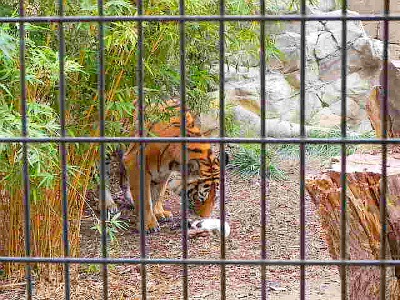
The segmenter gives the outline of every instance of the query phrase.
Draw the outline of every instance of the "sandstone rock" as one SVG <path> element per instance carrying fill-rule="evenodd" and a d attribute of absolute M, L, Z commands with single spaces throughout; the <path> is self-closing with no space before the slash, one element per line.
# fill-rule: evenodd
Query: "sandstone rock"
<path fill-rule="evenodd" d="M 359 73 L 352 73 L 346 77 L 347 79 L 347 95 L 355 101 L 361 105 L 365 104 L 369 96 L 370 90 L 370 84 L 369 80 L 363 79 Z M 341 100 L 341 95 L 342 83 L 341 78 L 333 81 L 320 81 L 322 84 L 320 89 L 321 93 L 321 100 L 325 105 L 329 106 L 338 101 Z"/>
<path fill-rule="evenodd" d="M 341 121 L 341 116 L 335 115 L 328 107 L 324 108 L 315 115 L 314 116 L 311 122 L 312 125 L 317 125 L 323 127 L 331 128 L 340 127 Z"/>
<path fill-rule="evenodd" d="M 313 51 L 314 56 L 317 61 L 325 60 L 329 60 L 333 57 L 340 55 L 340 46 L 332 33 L 332 32 L 327 31 L 323 31 L 318 33 L 318 37 L 314 46 Z"/>
<path fill-rule="evenodd" d="M 320 98 L 317 94 L 311 91 L 312 92 L 307 92 L 305 96 L 305 122 L 308 124 L 311 120 L 313 116 L 317 113 L 323 108 L 322 105 Z M 296 95 L 298 96 L 292 98 L 291 100 L 290 111 L 291 111 L 290 118 L 290 122 L 300 123 L 300 95 Z"/>
<path fill-rule="evenodd" d="M 350 65 L 350 70 L 352 69 L 360 73 L 364 77 L 378 76 L 380 70 L 382 65 L 383 49 L 383 45 L 381 41 L 370 39 L 367 37 L 363 37 L 358 39 L 353 43 L 352 47 L 354 51 L 350 53 L 350 62 L 354 62 L 354 66 Z"/>
<path fill-rule="evenodd" d="M 253 112 L 259 114 L 261 110 L 260 97 L 260 78 L 258 74 L 249 79 L 241 77 L 239 81 L 237 76 L 229 76 L 225 86 L 226 103 L 232 103 L 230 104 L 240 105 Z M 266 87 L 265 96 L 269 113 L 274 114 L 274 113 L 281 114 L 286 111 L 292 94 L 292 89 L 289 83 L 285 79 L 283 74 L 275 72 L 267 72 L 265 79 L 265 89 Z"/>
<path fill-rule="evenodd" d="M 306 23 L 306 35 L 305 110 L 306 124 L 330 128 L 340 126 L 341 100 L 341 77 L 342 55 L 341 51 L 342 25 L 341 21 L 314 21 Z M 277 34 L 275 38 L 277 48 L 283 53 L 282 65 L 273 65 L 271 61 L 267 62 L 268 68 L 266 72 L 266 106 L 268 129 L 268 136 L 294 136 L 299 133 L 299 126 L 292 123 L 299 123 L 300 115 L 300 22 L 285 22 L 284 25 L 272 22 L 266 29 Z M 371 84 L 375 84 L 382 64 L 382 42 L 372 39 L 367 36 L 362 23 L 358 21 L 348 21 L 347 26 L 347 45 L 346 49 L 347 57 L 347 123 L 350 129 L 369 130 L 368 123 L 364 122 L 366 117 L 365 104 L 368 97 Z M 260 71 L 258 62 L 249 60 L 248 53 L 242 51 L 229 56 L 227 61 L 234 65 L 226 65 L 225 84 L 226 104 L 233 108 L 234 119 L 238 122 L 244 135 L 258 135 L 260 126 Z M 218 109 L 205 116 L 201 116 L 205 131 L 215 127 L 218 131 Z M 323 13 L 310 6 L 306 8 L 309 13 L 325 14 L 329 16 L 342 14 L 340 10 Z M 211 97 L 218 100 L 219 94 L 217 90 Z M 326 10 L 331 2 L 327 0 L 320 5 L 326 5 Z M 355 12 L 348 11 L 348 15 L 359 15 Z M 279 69 L 279 72 L 271 71 L 271 68 Z M 218 65 L 214 70 L 218 74 Z"/>
<path fill-rule="evenodd" d="M 241 135 L 249 137 L 260 137 L 261 120 L 259 116 L 239 106 L 234 108 L 234 113 L 235 121 L 240 125 Z M 266 128 L 266 135 L 269 137 L 279 138 L 292 137 L 296 137 L 300 136 L 300 126 L 298 123 L 294 123 L 277 118 L 275 119 L 267 119 L 265 124 Z M 305 126 L 306 135 L 313 131 L 324 131 L 325 129 L 320 126 Z"/>
<path fill-rule="evenodd" d="M 284 75 L 279 73 L 268 73 L 270 74 L 266 74 L 266 97 L 267 101 L 276 101 L 288 99 L 292 94 L 292 89 L 288 82 L 285 79 Z"/>
<path fill-rule="evenodd" d="M 234 52 L 229 53 L 226 55 L 226 59 L 230 65 L 234 66 L 251 67 L 259 66 L 259 56 L 257 55 L 253 55 L 251 50 L 252 49 L 244 49 L 246 50 L 242 50 Z"/>
<path fill-rule="evenodd" d="M 334 80 L 340 78 L 341 72 L 341 64 L 342 56 L 341 52 L 342 44 L 342 23 L 339 21 L 328 21 L 324 22 L 320 21 L 323 25 L 323 29 L 318 31 L 312 32 L 307 36 L 307 44 L 308 58 L 316 60 L 319 66 L 320 78 L 323 80 Z M 355 72 L 360 72 L 364 77 L 375 76 L 379 70 L 379 63 L 381 60 L 382 54 L 380 42 L 372 40 L 367 36 L 362 24 L 358 21 L 349 21 L 347 24 L 347 70 L 348 74 Z M 324 13 L 328 16 L 337 15 L 341 15 L 341 10 L 337 10 L 329 13 Z M 348 10 L 348 15 L 359 15 L 356 13 Z"/>
<path fill-rule="evenodd" d="M 201 133 L 209 132 L 213 135 L 218 135 L 219 125 L 219 109 L 211 109 L 206 113 L 201 113 L 199 119 L 201 131 Z"/>
<path fill-rule="evenodd" d="M 348 119 L 359 120 L 360 118 L 360 105 L 350 98 L 347 98 L 346 109 L 346 115 Z M 329 107 L 332 113 L 336 115 L 341 116 L 341 108 L 342 102 L 341 100 L 334 103 Z"/>
<path fill-rule="evenodd" d="M 224 69 L 225 67 L 225 80 L 227 83 L 232 82 L 248 82 L 255 81 L 258 76 L 259 76 L 260 72 L 259 68 L 257 67 L 232 66 L 232 65 L 225 64 Z M 212 73 L 219 74 L 219 67 L 216 65 Z"/>
<path fill-rule="evenodd" d="M 389 47 L 389 59 L 392 60 L 399 60 L 400 58 L 400 44 L 390 44 Z"/>
<path fill-rule="evenodd" d="M 398 60 L 396 61 L 390 61 L 388 65 L 388 114 L 387 118 L 388 136 L 391 137 L 400 137 L 400 107 L 399 103 L 400 79 L 400 61 Z M 369 114 L 374 126 L 375 131 L 380 132 L 381 120 L 380 108 L 383 104 L 384 98 L 384 90 L 380 88 L 377 95 L 376 100 L 375 98 L 377 108 L 374 110 L 369 109 Z M 380 78 L 381 82 L 381 86 L 382 88 L 383 83 L 383 71 Z M 378 119 L 374 120 L 371 115 L 372 114 Z"/>
<path fill-rule="evenodd" d="M 332 81 L 328 82 L 320 81 L 324 84 L 322 85 L 320 90 L 321 92 L 321 100 L 324 104 L 325 106 L 329 106 L 338 101 L 341 99 L 340 87 L 340 85 L 338 90 L 338 87 L 337 82 L 339 81 L 340 83 L 340 80 L 337 81 Z"/>
<path fill-rule="evenodd" d="M 360 123 L 358 129 L 357 127 L 357 132 L 361 133 L 361 134 L 369 132 L 371 132 L 373 129 L 369 120 L 370 119 L 362 119 Z"/>
<path fill-rule="evenodd" d="M 261 123 L 260 118 L 258 115 L 243 108 L 239 106 L 237 106 L 233 108 L 235 121 L 239 124 L 240 124 L 240 132 L 241 136 L 252 137 L 258 136 L 259 135 Z"/>

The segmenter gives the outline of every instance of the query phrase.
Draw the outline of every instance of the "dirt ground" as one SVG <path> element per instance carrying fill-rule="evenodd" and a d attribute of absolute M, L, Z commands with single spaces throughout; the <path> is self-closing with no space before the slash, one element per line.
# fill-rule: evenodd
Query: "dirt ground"
<path fill-rule="evenodd" d="M 285 260 L 298 259 L 300 254 L 300 223 L 299 174 L 298 161 L 288 160 L 280 164 L 288 176 L 285 181 L 270 181 L 270 195 L 267 206 L 267 258 Z M 240 179 L 228 172 L 226 177 L 226 218 L 231 227 L 231 234 L 226 243 L 226 259 L 260 259 L 260 179 Z M 160 233 L 148 235 L 146 242 L 146 250 L 148 258 L 181 258 L 181 230 L 173 228 L 173 224 L 180 223 L 179 198 L 175 195 L 169 195 L 169 204 L 175 216 L 174 222 L 162 224 Z M 182 267 L 173 265 L 150 265 L 146 267 L 147 291 L 147 299 L 182 299 Z M 226 266 L 226 299 L 261 299 L 261 270 L 259 266 Z M 321 267 L 313 266 L 306 268 L 306 298 L 311 300 L 324 299 L 340 299 L 340 282 L 337 268 L 328 266 Z M 209 300 L 220 299 L 220 267 L 213 265 L 188 266 L 188 289 L 189 299 L 204 299 Z M 140 299 L 141 280 L 139 265 L 116 265 L 108 267 L 109 291 L 110 299 Z M 266 267 L 268 299 L 300 299 L 300 269 L 296 267 Z M 102 278 L 99 266 L 93 265 L 82 265 L 72 271 L 73 276 L 71 288 L 71 299 L 102 299 Z M 308 259 L 330 259 L 318 218 L 308 197 L 306 197 L 306 255 Z M 109 253 L 111 257 L 140 258 L 139 235 L 135 232 L 133 223 L 130 223 L 129 229 L 118 235 L 117 242 L 112 243 Z M 218 236 L 192 238 L 188 243 L 188 258 L 215 259 L 220 258 L 220 244 Z M 81 257 L 99 257 L 101 252 L 99 234 L 91 228 L 95 222 L 89 212 L 82 222 Z M 39 283 L 35 288 L 35 299 L 62 299 L 64 294 L 63 284 Z M 12 290 L 0 289 L 0 300 L 13 299 L 23 299 L 23 288 L 13 286 Z M 122 215 L 133 222 L 132 212 L 126 212 Z M 219 207 L 213 213 L 214 217 L 219 217 Z M 309 169 L 315 169 L 316 163 L 310 165 Z"/>

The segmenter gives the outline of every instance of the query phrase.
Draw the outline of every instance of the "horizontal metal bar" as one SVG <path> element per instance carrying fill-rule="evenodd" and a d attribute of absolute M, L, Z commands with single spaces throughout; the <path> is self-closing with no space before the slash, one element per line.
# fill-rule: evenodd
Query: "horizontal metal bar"
<path fill-rule="evenodd" d="M 172 265 L 170 264 L 181 265 L 257 265 L 280 266 L 325 266 L 330 265 L 367 266 L 380 266 L 384 265 L 389 266 L 395 266 L 400 265 L 400 260 L 263 260 L 259 259 L 255 260 L 236 260 L 216 259 L 212 260 L 198 259 L 156 259 L 134 258 L 77 258 L 67 257 L 63 258 L 57 257 L 0 257 L 0 262 L 25 263 L 59 263 L 82 264 L 146 264 L 150 265 L 159 264 Z"/>
<path fill-rule="evenodd" d="M 384 20 L 393 21 L 400 21 L 400 15 L 395 14 L 390 16 L 380 15 L 349 15 L 345 16 L 337 15 L 283 15 L 203 15 L 147 15 L 125 16 L 42 16 L 20 17 L 0 17 L 0 23 L 34 22 L 104 22 L 127 21 L 140 21 L 157 22 L 161 21 L 168 22 L 186 21 L 187 22 L 210 21 L 284 21 L 299 21 L 303 20 L 308 21 L 342 21 L 346 20 L 373 21 L 380 21 Z"/>
<path fill-rule="evenodd" d="M 400 144 L 400 138 L 386 139 L 376 139 L 378 138 L 370 139 L 332 138 L 331 139 L 317 138 L 252 138 L 214 137 L 210 138 L 182 137 L 25 137 L 0 137 L 0 143 L 59 143 L 63 142 L 72 143 L 128 143 L 132 142 L 139 143 L 180 143 L 184 142 L 193 143 L 230 143 L 247 144 L 251 143 L 266 144 L 347 144 L 351 145 L 368 144 Z"/>

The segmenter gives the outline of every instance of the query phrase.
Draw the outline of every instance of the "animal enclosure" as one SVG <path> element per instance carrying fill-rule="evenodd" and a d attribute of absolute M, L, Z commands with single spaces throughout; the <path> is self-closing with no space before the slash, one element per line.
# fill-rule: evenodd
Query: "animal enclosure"
<path fill-rule="evenodd" d="M 89 285 L 99 280 L 102 284 L 96 285 L 99 299 L 175 299 L 179 298 L 236 299 L 242 294 L 230 291 L 235 284 L 256 286 L 246 295 L 251 299 L 274 297 L 288 299 L 294 295 L 284 293 L 291 287 L 300 299 L 319 299 L 309 289 L 320 289 L 309 277 L 339 278 L 336 294 L 327 288 L 326 296 L 356 299 L 358 286 L 354 287 L 353 269 L 374 268 L 374 300 L 398 296 L 398 290 L 388 291 L 388 273 L 398 268 L 399 263 L 387 242 L 392 216 L 387 197 L 388 181 L 388 157 L 400 142 L 387 118 L 397 115 L 390 108 L 388 71 L 389 21 L 400 21 L 400 16 L 390 15 L 388 0 L 381 15 L 356 15 L 347 13 L 347 1 L 342 1 L 338 14 L 311 14 L 305 1 L 288 1 L 295 13 L 283 14 L 275 12 L 262 0 L 257 4 L 222 0 L 204 5 L 196 1 L 163 1 L 160 8 L 150 1 L 83 1 L 79 10 L 61 0 L 42 14 L 35 10 L 42 7 L 40 3 L 20 0 L 17 14 L 4 9 L 0 16 L 0 51 L 3 65 L 10 65 L 14 73 L 7 86 L 0 81 L 1 117 L 0 149 L 5 168 L 0 173 L 0 278 L 15 274 L 25 279 L 3 285 L 22 289 L 27 299 L 35 299 L 47 287 L 39 280 L 56 281 L 61 287 L 48 292 L 58 299 L 80 299 L 79 281 Z M 183 191 L 179 197 L 168 192 L 172 211 L 180 222 L 173 226 L 161 225 L 161 233 L 146 235 L 145 216 L 146 146 L 157 143 L 178 144 L 181 148 L 179 167 L 182 190 L 187 191 L 191 143 L 212 144 L 219 156 L 219 186 L 217 208 L 213 215 L 221 220 L 221 237 L 193 241 L 189 239 L 188 213 L 191 209 L 187 193 Z M 374 98 L 371 122 L 377 137 L 352 137 L 348 132 L 348 99 L 347 76 L 353 66 L 348 58 L 348 22 L 381 21 L 383 31 L 383 42 L 381 64 L 381 98 Z M 340 52 L 340 124 L 336 136 L 315 131 L 316 127 L 308 124 L 307 89 L 307 26 L 333 21 L 341 24 L 341 29 L 336 51 Z M 272 63 L 279 54 L 270 35 L 270 24 L 290 23 L 299 27 L 298 125 L 288 124 L 290 136 L 270 136 L 273 122 L 269 122 L 268 87 Z M 365 224 L 355 220 L 348 195 L 349 180 L 357 181 L 347 173 L 346 156 L 365 145 L 375 148 L 381 176 L 372 183 L 377 188 L 377 209 L 369 222 L 380 225 L 374 232 L 374 259 L 351 259 L 350 250 L 353 224 Z M 140 219 L 138 232 L 131 223 L 127 233 L 114 233 L 112 228 L 125 229 L 119 221 L 109 217 L 106 205 L 107 180 L 106 153 L 121 144 L 138 144 L 138 174 L 130 174 L 140 178 L 140 209 L 134 213 Z M 233 124 L 226 94 L 228 67 L 234 53 L 243 51 L 242 44 L 252 43 L 259 71 L 260 120 L 254 132 L 244 137 L 241 125 Z M 319 192 L 307 186 L 306 173 L 318 177 L 321 169 L 332 168 L 309 159 L 313 151 L 326 151 L 328 157 L 340 156 L 332 189 L 336 197 L 331 219 L 323 206 L 312 209 L 306 190 L 310 193 L 317 206 Z M 147 123 L 169 121 L 161 108 L 166 94 L 179 100 L 179 137 L 148 135 Z M 216 111 L 218 125 L 213 136 L 188 134 L 186 114 L 188 107 L 199 116 L 205 108 Z M 97 157 L 99 161 L 99 215 L 95 229 L 101 234 L 95 239 L 85 214 L 96 215 L 87 200 L 93 188 L 90 184 Z M 289 158 L 277 167 L 272 163 L 276 153 L 297 154 L 295 167 Z M 232 145 L 243 148 L 234 155 L 235 161 L 226 165 L 226 153 Z M 326 245 L 318 236 L 321 230 L 335 241 Z M 232 240 L 225 236 L 225 221 L 231 221 Z M 121 244 L 110 241 L 112 232 L 124 240 Z M 125 294 L 118 290 L 125 280 L 130 286 Z M 270 281 L 275 276 L 285 283 L 285 287 Z M 2 48 L 2 40 L 16 45 Z M 217 95 L 213 103 L 209 98 L 210 91 Z M 77 42 L 87 39 L 87 49 Z M 257 182 L 246 177 L 250 173 L 257 178 Z M 287 274 L 291 282 L 284 282 Z"/>

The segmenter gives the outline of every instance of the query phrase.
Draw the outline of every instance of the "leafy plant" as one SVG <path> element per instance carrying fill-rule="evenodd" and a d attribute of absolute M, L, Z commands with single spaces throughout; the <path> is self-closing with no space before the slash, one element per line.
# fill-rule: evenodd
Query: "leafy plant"
<path fill-rule="evenodd" d="M 332 144 L 328 143 L 326 144 L 310 144 L 306 145 L 305 149 L 306 155 L 314 157 L 320 157 L 323 159 L 328 159 L 332 157 L 340 155 L 341 151 L 341 146 L 337 144 Z M 339 129 L 334 128 L 329 130 L 315 130 L 311 131 L 308 135 L 309 138 L 316 138 L 325 139 L 339 138 L 341 137 L 341 133 Z M 298 157 L 300 154 L 300 149 L 298 145 L 289 144 L 291 145 L 281 145 L 278 151 L 280 155 L 287 156 L 293 156 Z M 373 137 L 373 132 L 368 132 L 360 135 L 358 134 L 352 134 L 347 137 L 352 139 L 371 138 Z M 346 145 L 346 154 L 349 155 L 354 153 L 360 147 L 357 145 Z"/>
<path fill-rule="evenodd" d="M 127 222 L 124 221 L 119 219 L 121 213 L 118 213 L 111 217 L 109 215 L 108 218 L 105 222 L 106 228 L 106 233 L 110 239 L 111 243 L 112 242 L 116 241 L 116 236 L 119 231 L 123 230 L 127 230 L 129 226 Z M 96 223 L 95 225 L 91 227 L 91 229 L 96 230 L 101 234 L 102 234 L 102 230 L 101 221 L 100 219 L 96 218 Z"/>
<path fill-rule="evenodd" d="M 92 264 L 88 264 L 86 268 L 85 267 L 85 272 L 89 274 L 96 274 L 100 273 L 101 270 L 100 265 Z"/>
<path fill-rule="evenodd" d="M 226 135 L 231 137 L 235 137 L 240 135 L 240 125 L 235 122 L 234 115 L 233 106 L 229 105 L 227 105 L 225 109 L 225 127 Z"/>
<path fill-rule="evenodd" d="M 228 167 L 235 173 L 240 176 L 247 178 L 256 176 L 260 176 L 261 172 L 261 146 L 256 144 L 243 144 L 233 151 L 233 158 Z M 276 161 L 275 150 L 271 147 L 266 147 L 265 156 L 267 176 L 275 180 L 285 180 L 286 176 L 284 172 L 277 166 Z"/>

